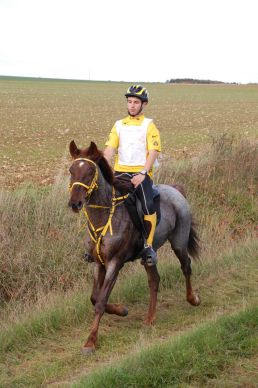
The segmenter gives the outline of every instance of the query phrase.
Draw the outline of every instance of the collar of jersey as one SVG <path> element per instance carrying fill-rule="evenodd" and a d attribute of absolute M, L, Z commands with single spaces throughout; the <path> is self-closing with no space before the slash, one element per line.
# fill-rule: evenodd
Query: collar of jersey
<path fill-rule="evenodd" d="M 134 117 L 128 116 L 122 120 L 122 124 L 129 125 L 141 125 L 143 121 L 144 117 L 144 115 L 143 114 L 138 117 Z"/>

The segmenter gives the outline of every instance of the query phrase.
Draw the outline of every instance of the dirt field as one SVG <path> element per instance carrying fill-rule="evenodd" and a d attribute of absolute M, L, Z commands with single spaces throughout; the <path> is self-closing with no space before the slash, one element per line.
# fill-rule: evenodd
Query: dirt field
<path fill-rule="evenodd" d="M 73 138 L 80 146 L 87 146 L 92 139 L 102 148 L 113 124 L 116 120 L 126 115 L 125 102 L 123 95 L 127 87 L 127 83 L 81 82 L 72 81 L 15 79 L 11 80 L 0 79 L 0 110 L 1 114 L 0 127 L 1 140 L 0 151 L 0 161 L 1 165 L 0 186 L 6 189 L 11 189 L 26 181 L 43 185 L 50 184 L 59 173 L 66 174 L 69 163 L 68 144 Z M 185 159 L 197 153 L 221 133 L 231 133 L 237 136 L 258 137 L 258 86 L 220 85 L 191 85 L 147 84 L 150 94 L 150 103 L 146 110 L 146 115 L 153 118 L 161 132 L 164 158 Z"/>

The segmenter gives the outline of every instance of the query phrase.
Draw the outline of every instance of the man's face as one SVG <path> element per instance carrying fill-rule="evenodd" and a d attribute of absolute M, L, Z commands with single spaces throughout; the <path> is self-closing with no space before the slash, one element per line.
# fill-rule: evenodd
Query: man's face
<path fill-rule="evenodd" d="M 146 102 L 142 103 L 140 99 L 136 97 L 128 97 L 127 100 L 127 107 L 129 115 L 133 116 L 137 116 L 141 111 L 142 110 L 142 106 L 146 105 Z"/>

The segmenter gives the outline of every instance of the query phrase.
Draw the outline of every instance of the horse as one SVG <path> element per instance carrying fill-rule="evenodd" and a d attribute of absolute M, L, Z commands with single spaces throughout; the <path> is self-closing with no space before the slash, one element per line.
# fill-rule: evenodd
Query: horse
<path fill-rule="evenodd" d="M 142 233 L 137 229 L 132 221 L 125 204 L 125 197 L 115 190 L 116 182 L 112 169 L 103 154 L 92 141 L 89 147 L 84 149 L 77 148 L 75 142 L 71 140 L 69 148 L 73 160 L 70 170 L 70 199 L 68 204 L 74 213 L 78 213 L 83 210 L 87 219 L 88 231 L 86 241 L 88 251 L 94 259 L 94 278 L 91 299 L 95 313 L 93 322 L 89 336 L 82 349 L 83 354 L 88 354 L 95 351 L 100 321 L 104 313 L 113 314 L 125 317 L 128 313 L 127 308 L 121 304 L 108 303 L 109 297 L 116 282 L 120 270 L 125 263 L 138 257 L 142 247 Z M 153 244 L 153 248 L 156 252 L 168 239 L 175 254 L 181 263 L 181 267 L 186 283 L 186 299 L 192 306 L 197 306 L 201 303 L 198 294 L 193 291 L 191 283 L 191 258 L 198 258 L 199 252 L 199 239 L 192 218 L 190 207 L 186 198 L 178 189 L 168 185 L 159 184 L 161 221 L 156 228 Z M 145 325 L 151 325 L 155 322 L 156 313 L 157 295 L 160 278 L 156 265 L 150 266 L 143 262 L 147 274 L 150 293 L 150 300 L 147 315 L 144 321 Z"/>

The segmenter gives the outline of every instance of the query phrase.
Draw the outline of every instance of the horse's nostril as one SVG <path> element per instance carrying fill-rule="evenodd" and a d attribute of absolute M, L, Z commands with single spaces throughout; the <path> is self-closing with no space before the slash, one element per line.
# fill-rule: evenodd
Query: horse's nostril
<path fill-rule="evenodd" d="M 73 210 L 77 210 L 77 205 L 73 203 L 71 206 Z"/>
<path fill-rule="evenodd" d="M 77 202 L 69 202 L 69 206 L 71 207 L 73 211 L 77 212 L 81 210 L 83 205 L 83 202 L 81 201 Z"/>

